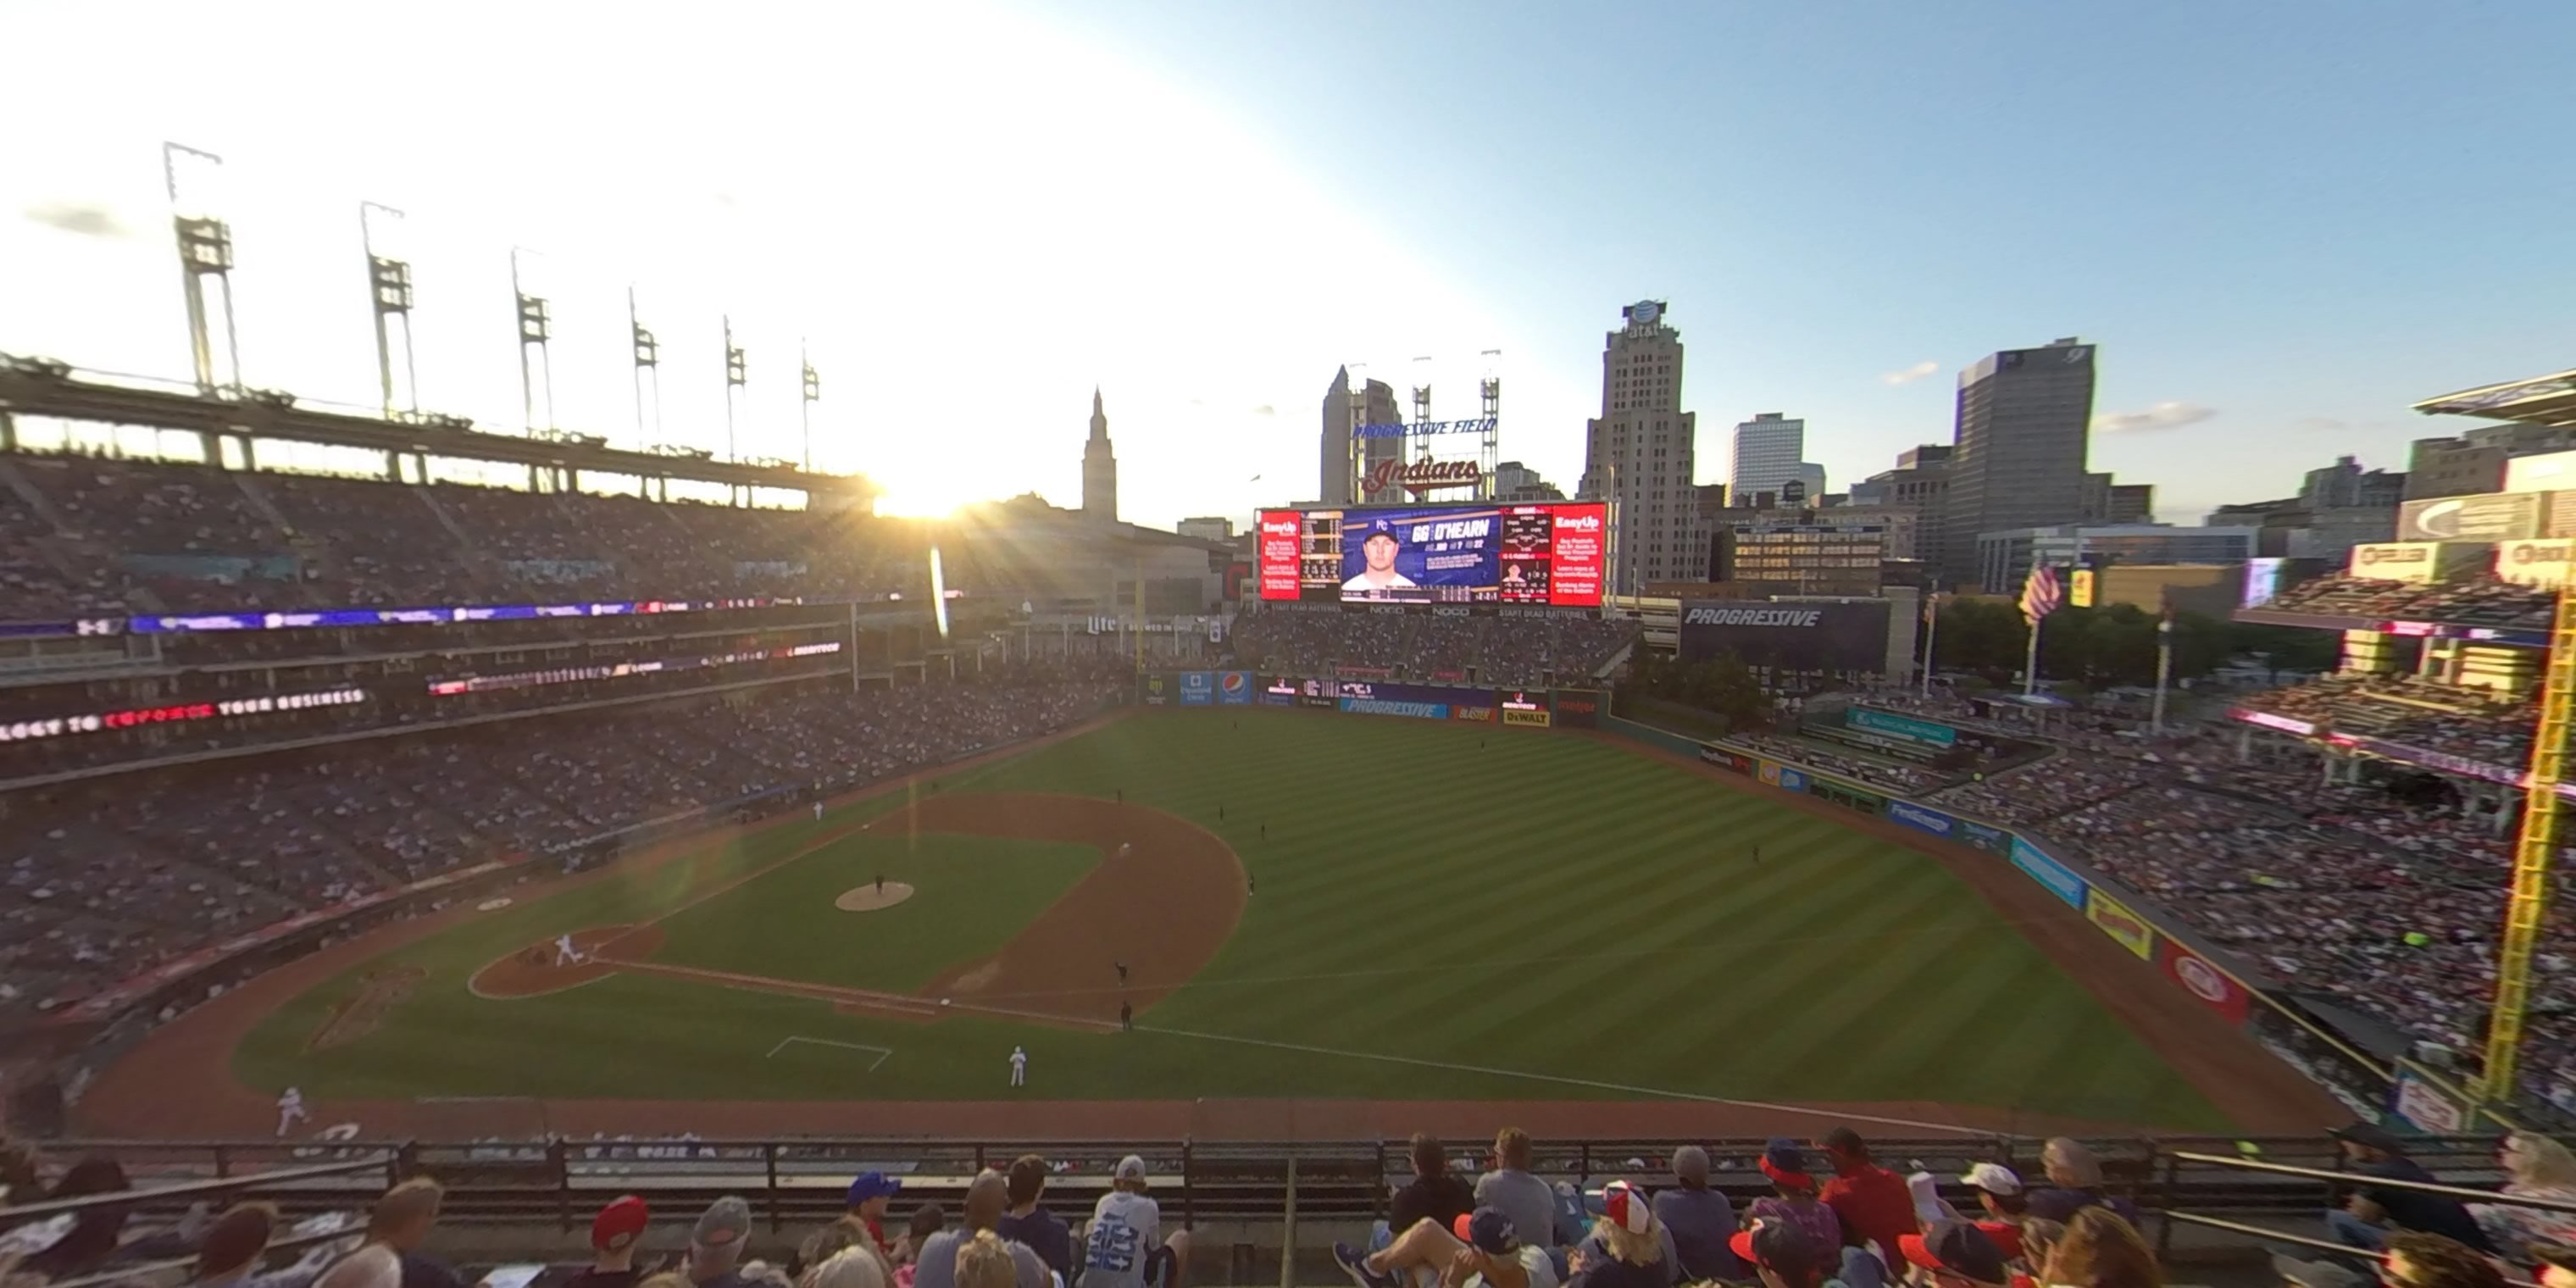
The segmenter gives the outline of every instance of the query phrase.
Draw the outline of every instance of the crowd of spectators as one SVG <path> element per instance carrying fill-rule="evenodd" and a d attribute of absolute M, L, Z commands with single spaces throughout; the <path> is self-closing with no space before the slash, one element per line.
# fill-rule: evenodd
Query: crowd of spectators
<path fill-rule="evenodd" d="M 850 691 L 843 683 L 771 687 L 737 699 L 630 710 L 620 715 L 545 715 L 457 731 L 370 740 L 266 757 L 259 764 L 143 771 L 52 795 L 29 791 L 9 798 L 0 838 L 0 1009 L 51 1008 L 185 953 L 314 907 L 329 907 L 480 861 L 560 852 L 606 833 L 786 789 L 837 790 L 926 767 L 1068 725 L 1112 702 L 1130 682 L 1039 666 L 969 684 L 934 684 Z"/>
<path fill-rule="evenodd" d="M 2372 737 L 2508 768 L 2518 768 L 2527 762 L 2538 708 L 2528 699 L 2437 683 L 2419 677 L 2343 674 L 2323 677 L 2249 697 L 2240 706 L 2286 716 L 2319 726 L 2321 731 Z"/>
<path fill-rule="evenodd" d="M 1236 656 L 1247 667 L 1290 676 L 1362 675 L 1418 682 L 1457 682 L 1516 687 L 1580 683 L 1593 677 L 1636 637 L 1635 623 L 1571 614 L 1539 616 L 1472 616 L 1280 611 L 1242 614 L 1233 625 Z"/>
<path fill-rule="evenodd" d="M 926 530 L 861 516 L 440 483 L 420 485 L 322 475 L 230 471 L 204 466 L 80 456 L 10 455 L 0 468 L 0 620 L 50 620 L 79 615 L 347 606 L 429 606 L 563 599 L 695 599 L 763 595 L 850 598 L 927 595 L 930 576 Z M 1008 552 L 961 540 L 945 552 L 945 585 L 969 591 L 1021 590 L 1025 574 Z"/>
<path fill-rule="evenodd" d="M 1810 766 L 1896 791 L 1920 794 L 1934 792 L 1953 781 L 1954 776 L 1891 761 L 1868 760 L 1831 751 L 1812 741 L 1796 741 L 1765 735 L 1737 732 L 1728 735 L 1726 741 L 1776 758 Z"/>
<path fill-rule="evenodd" d="M 2460 581 L 2429 583 L 2367 578 L 2344 574 L 2315 579 L 2288 590 L 2263 607 L 2273 611 L 2322 615 L 2440 622 L 2510 628 L 2547 628 L 2553 619 L 2555 595 L 2549 588 L 2500 581 L 2487 574 Z"/>

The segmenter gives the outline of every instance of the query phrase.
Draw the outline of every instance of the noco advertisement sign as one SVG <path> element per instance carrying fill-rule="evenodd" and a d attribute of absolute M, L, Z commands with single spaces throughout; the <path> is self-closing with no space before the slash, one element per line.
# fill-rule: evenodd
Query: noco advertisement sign
<path fill-rule="evenodd" d="M 1877 672 L 1886 670 L 1891 610 L 1886 600 L 1860 603 L 1767 603 L 1736 601 L 1690 601 L 1683 605 L 1678 650 L 1682 661 L 1704 661 L 1730 653 L 1748 665 L 1798 671 L 1848 671 Z"/>
<path fill-rule="evenodd" d="M 1434 505 L 1378 509 L 1266 510 L 1258 515 L 1257 578 L 1263 600 L 1389 604 L 1476 604 L 1577 607 L 1599 607 L 1608 527 L 1606 504 L 1595 502 L 1501 505 Z"/>

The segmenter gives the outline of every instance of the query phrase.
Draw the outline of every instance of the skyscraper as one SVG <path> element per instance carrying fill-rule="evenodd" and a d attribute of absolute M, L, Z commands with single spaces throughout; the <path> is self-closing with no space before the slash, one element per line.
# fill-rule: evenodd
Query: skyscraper
<path fill-rule="evenodd" d="M 1115 522 L 1117 518 L 1117 468 L 1100 392 L 1096 386 L 1088 438 L 1084 448 L 1082 472 L 1082 510 L 1086 517 L 1106 522 Z"/>
<path fill-rule="evenodd" d="M 1949 467 L 1940 569 L 1945 582 L 1975 582 L 1980 578 L 1979 534 L 2080 523 L 2086 512 L 2088 452 L 2097 349 L 2074 338 L 2061 338 L 2042 348 L 1996 352 L 1961 373 L 1957 395 L 1954 450 Z M 2010 593 L 2011 587 L 1988 586 L 1988 593 Z"/>
<path fill-rule="evenodd" d="M 1763 491 L 1778 495 L 1788 481 L 1797 478 L 1803 454 L 1804 424 L 1803 418 L 1784 418 L 1780 412 L 1764 412 L 1734 427 L 1729 488 L 1731 495 L 1748 499 Z"/>
<path fill-rule="evenodd" d="M 1321 406 L 1319 501 L 1329 506 L 1402 501 L 1405 494 L 1400 485 L 1389 484 L 1363 496 L 1357 486 L 1381 462 L 1402 460 L 1405 438 L 1398 436 L 1353 440 L 1352 433 L 1359 425 L 1396 425 L 1404 423 L 1392 387 L 1382 381 L 1367 378 L 1355 407 L 1348 367 L 1339 368 Z"/>
<path fill-rule="evenodd" d="M 1675 329 L 1664 322 L 1664 302 L 1646 300 L 1623 308 L 1624 326 L 1606 336 L 1600 417 L 1588 421 L 1585 466 L 1578 492 L 1583 497 L 1612 501 L 1616 518 L 1614 561 L 1608 580 L 1612 594 L 1634 595 L 1649 581 L 1705 579 L 1709 558 L 1708 536 L 1697 526 L 1694 486 L 1695 415 L 1679 410 L 1684 348 Z"/>

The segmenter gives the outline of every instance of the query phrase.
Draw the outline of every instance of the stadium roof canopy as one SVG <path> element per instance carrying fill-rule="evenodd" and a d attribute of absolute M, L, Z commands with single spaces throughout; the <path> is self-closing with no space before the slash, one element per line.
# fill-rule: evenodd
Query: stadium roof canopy
<path fill-rule="evenodd" d="M 2469 415 L 2539 426 L 2576 426 L 2576 368 L 2558 373 L 2461 391 L 2415 403 L 2414 410 L 2427 415 Z"/>

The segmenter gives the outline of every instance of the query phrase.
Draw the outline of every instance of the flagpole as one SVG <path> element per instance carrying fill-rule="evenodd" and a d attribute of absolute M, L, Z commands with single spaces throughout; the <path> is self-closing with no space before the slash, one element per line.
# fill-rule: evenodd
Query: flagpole
<path fill-rule="evenodd" d="M 2036 663 L 2038 655 L 2041 617 L 2025 615 L 2029 623 L 2029 635 L 2026 652 L 2024 693 L 2026 697 L 2035 696 L 2037 681 Z"/>
<path fill-rule="evenodd" d="M 2158 664 L 2151 719 L 2151 733 L 2160 736 L 2163 730 L 2172 662 L 2172 641 L 2174 621 L 2171 605 L 2168 604 L 2158 626 Z"/>
<path fill-rule="evenodd" d="M 1934 669 L 1939 611 L 1939 596 L 1937 591 L 1928 596 L 1923 668 L 1921 678 L 1921 693 L 1928 699 Z"/>

